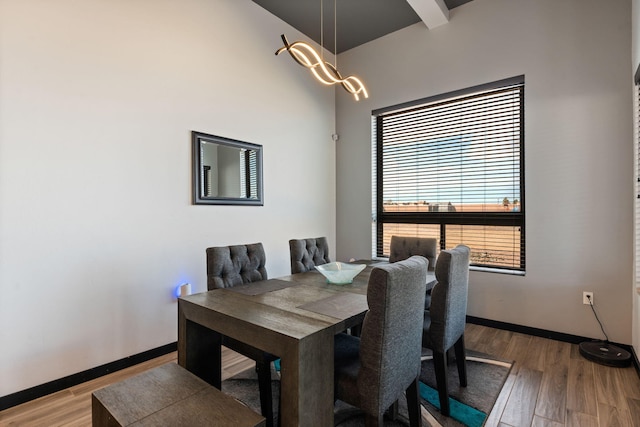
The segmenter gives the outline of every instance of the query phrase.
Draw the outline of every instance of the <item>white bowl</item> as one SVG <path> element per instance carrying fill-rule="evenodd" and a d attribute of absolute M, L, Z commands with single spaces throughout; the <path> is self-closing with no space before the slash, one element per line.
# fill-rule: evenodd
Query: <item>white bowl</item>
<path fill-rule="evenodd" d="M 335 284 L 349 284 L 353 282 L 354 277 L 362 271 L 367 266 L 364 264 L 351 264 L 339 262 L 332 262 L 314 267 L 326 277 L 328 283 Z"/>

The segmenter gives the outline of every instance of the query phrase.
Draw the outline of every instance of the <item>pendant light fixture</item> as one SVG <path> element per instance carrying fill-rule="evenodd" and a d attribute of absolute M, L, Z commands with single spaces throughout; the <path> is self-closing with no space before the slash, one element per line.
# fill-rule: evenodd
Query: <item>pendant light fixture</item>
<path fill-rule="evenodd" d="M 323 0 L 321 0 L 321 54 L 318 54 L 316 50 L 308 43 L 300 41 L 289 43 L 285 35 L 281 35 L 284 46 L 278 49 L 275 53 L 277 55 L 286 50 L 297 63 L 310 70 L 317 80 L 326 85 L 340 84 L 344 89 L 355 97 L 356 101 L 359 100 L 361 94 L 364 98 L 368 98 L 368 94 L 361 80 L 354 76 L 342 77 L 337 68 L 337 35 L 336 0 L 334 0 L 334 42 L 335 64 L 323 60 Z"/>

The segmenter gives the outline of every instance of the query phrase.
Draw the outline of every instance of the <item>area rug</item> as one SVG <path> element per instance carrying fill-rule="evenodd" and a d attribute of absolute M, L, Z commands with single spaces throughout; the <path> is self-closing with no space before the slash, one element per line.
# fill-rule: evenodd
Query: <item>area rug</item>
<path fill-rule="evenodd" d="M 449 388 L 451 416 L 447 417 L 440 414 L 438 396 L 435 383 L 435 376 L 431 359 L 423 361 L 422 366 L 420 390 L 422 405 L 423 426 L 444 427 L 479 427 L 483 426 L 507 378 L 511 368 L 511 363 L 488 355 L 472 351 L 467 351 L 467 368 L 468 384 L 467 388 L 459 387 L 456 362 L 449 363 Z M 254 369 L 250 369 L 222 382 L 222 390 L 240 400 L 255 411 L 260 413 L 259 393 L 256 373 Z M 334 410 L 335 425 L 341 427 L 364 427 L 364 417 L 361 411 L 338 400 Z M 394 420 L 385 419 L 385 427 L 404 427 L 409 425 L 406 408 L 406 399 L 399 399 L 398 417 Z M 272 386 L 274 405 L 274 414 L 277 414 L 279 390 L 279 376 L 274 368 Z"/>
<path fill-rule="evenodd" d="M 451 417 L 444 417 L 439 410 L 439 402 L 432 359 L 425 360 L 422 364 L 420 392 L 423 406 L 435 420 L 430 420 L 431 425 L 447 427 L 479 427 L 483 426 L 495 403 L 502 389 L 512 367 L 511 362 L 467 349 L 467 387 L 460 387 L 455 360 L 448 363 L 448 381 Z"/>

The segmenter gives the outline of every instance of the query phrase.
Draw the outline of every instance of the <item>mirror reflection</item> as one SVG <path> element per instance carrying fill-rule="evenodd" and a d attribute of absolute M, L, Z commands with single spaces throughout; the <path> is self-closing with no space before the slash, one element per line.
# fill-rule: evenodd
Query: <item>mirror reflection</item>
<path fill-rule="evenodd" d="M 193 157 L 194 204 L 239 204 L 262 205 L 262 146 L 213 135 L 210 135 L 192 131 Z"/>

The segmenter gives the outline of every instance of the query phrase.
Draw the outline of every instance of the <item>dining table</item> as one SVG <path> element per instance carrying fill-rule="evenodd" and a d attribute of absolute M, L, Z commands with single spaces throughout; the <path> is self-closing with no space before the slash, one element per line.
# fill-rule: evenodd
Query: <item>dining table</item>
<path fill-rule="evenodd" d="M 280 357 L 280 426 L 333 426 L 334 335 L 361 324 L 368 309 L 366 296 L 369 277 L 372 270 L 381 262 L 365 260 L 353 262 L 367 265 L 349 284 L 330 284 L 325 277 L 315 270 L 181 297 L 178 301 L 178 363 L 216 388 L 221 389 L 221 338 L 225 335 Z M 429 272 L 428 282 L 435 283 L 433 272 Z"/>

